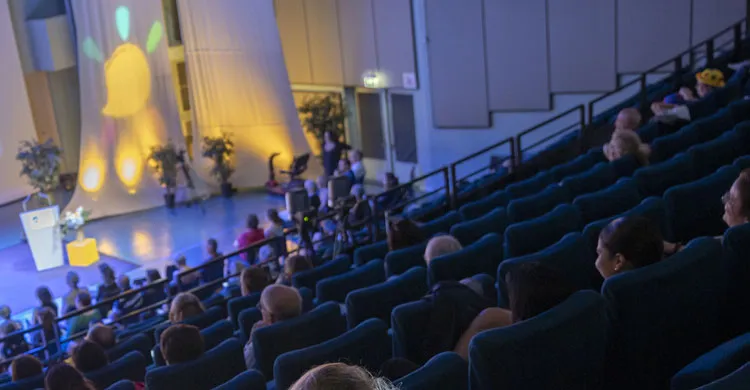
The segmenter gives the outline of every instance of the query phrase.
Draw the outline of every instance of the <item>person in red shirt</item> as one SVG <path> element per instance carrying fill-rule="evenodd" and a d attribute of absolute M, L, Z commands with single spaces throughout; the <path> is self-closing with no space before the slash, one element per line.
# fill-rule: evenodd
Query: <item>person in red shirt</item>
<path fill-rule="evenodd" d="M 255 214 L 250 214 L 247 219 L 247 230 L 239 236 L 236 242 L 236 247 L 239 249 L 245 248 L 255 243 L 265 239 L 264 231 L 259 228 L 259 217 Z M 256 257 L 254 253 L 242 253 L 240 256 L 243 261 L 248 264 L 254 263 Z M 234 270 L 229 270 L 233 273 L 234 273 Z"/>

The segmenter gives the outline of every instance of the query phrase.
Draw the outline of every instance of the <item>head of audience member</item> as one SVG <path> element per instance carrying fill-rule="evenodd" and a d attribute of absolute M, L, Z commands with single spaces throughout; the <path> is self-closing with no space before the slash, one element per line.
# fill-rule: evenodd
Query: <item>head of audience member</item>
<path fill-rule="evenodd" d="M 352 390 L 390 390 L 395 388 L 388 381 L 383 379 L 374 377 L 366 369 L 356 366 L 352 366 L 342 363 L 329 363 L 311 369 L 293 384 L 290 390 L 327 390 L 331 389 Z"/>
<path fill-rule="evenodd" d="M 308 196 L 312 196 L 317 195 L 318 191 L 318 188 L 316 182 L 312 180 L 306 180 L 304 183 L 304 187 L 308 195 Z"/>
<path fill-rule="evenodd" d="M 90 329 L 87 334 L 86 339 L 92 342 L 97 344 L 106 350 L 113 348 L 116 344 L 116 338 L 114 330 L 112 327 L 100 324 L 97 324 Z"/>
<path fill-rule="evenodd" d="M 95 386 L 85 378 L 81 372 L 72 366 L 64 363 L 60 363 L 51 367 L 47 372 L 45 376 L 45 390 L 95 390 Z"/>
<path fill-rule="evenodd" d="M 350 171 L 351 169 L 351 162 L 347 159 L 343 158 L 339 160 L 337 170 L 338 174 L 343 174 Z"/>
<path fill-rule="evenodd" d="M 44 307 L 36 310 L 34 314 L 35 316 L 35 323 L 41 325 L 44 331 L 49 332 L 53 331 L 56 324 L 55 319 L 55 313 L 49 308 Z"/>
<path fill-rule="evenodd" d="M 49 289 L 45 286 L 42 286 L 36 289 L 36 295 L 41 304 L 41 306 L 49 306 L 54 305 L 53 298 L 51 293 Z"/>
<path fill-rule="evenodd" d="M 450 235 L 439 235 L 430 239 L 426 247 L 424 254 L 424 259 L 428 265 L 435 258 L 452 253 L 456 252 L 462 249 L 462 246 L 456 238 Z"/>
<path fill-rule="evenodd" d="M 302 311 L 302 299 L 296 288 L 283 285 L 275 284 L 267 286 L 263 291 L 258 305 L 262 315 L 263 322 L 268 325 L 298 317 Z"/>
<path fill-rule="evenodd" d="M 664 249 L 663 238 L 658 226 L 654 222 L 647 218 L 639 216 L 618 218 L 612 221 L 600 232 L 597 248 L 598 257 L 595 264 L 602 277 L 606 279 L 622 272 L 647 266 L 662 260 Z"/>
<path fill-rule="evenodd" d="M 353 164 L 361 161 L 363 156 L 361 151 L 357 149 L 353 149 L 348 152 L 348 158 L 351 162 Z"/>
<path fill-rule="evenodd" d="M 572 284 L 556 269 L 538 262 L 531 262 L 520 265 L 509 272 L 506 277 L 508 292 L 509 306 L 511 313 L 511 318 L 514 323 L 531 318 L 548 310 L 558 305 L 576 291 Z"/>
<path fill-rule="evenodd" d="M 205 308 L 199 299 L 191 293 L 180 293 L 175 297 L 170 306 L 169 317 L 170 322 L 174 324 L 181 322 L 189 318 L 203 314 L 205 312 Z"/>
<path fill-rule="evenodd" d="M 277 210 L 272 208 L 267 210 L 267 219 L 273 224 L 279 226 L 283 226 L 284 222 L 283 221 L 279 215 Z"/>
<path fill-rule="evenodd" d="M 321 229 L 323 233 L 324 236 L 329 236 L 333 235 L 336 231 L 337 227 L 336 223 L 333 220 L 329 219 L 325 219 L 327 220 L 322 220 L 320 223 Z"/>
<path fill-rule="evenodd" d="M 750 169 L 745 169 L 740 173 L 739 177 L 735 180 L 730 189 L 722 198 L 724 205 L 724 212 L 723 219 L 729 227 L 734 227 L 746 223 L 750 221 Z"/>
<path fill-rule="evenodd" d="M 80 281 L 79 275 L 74 271 L 69 271 L 66 276 L 66 282 L 68 286 L 71 290 L 78 290 L 78 285 Z"/>
<path fill-rule="evenodd" d="M 92 299 L 91 296 L 88 291 L 84 290 L 82 290 L 77 294 L 76 301 L 76 308 L 79 310 L 86 308 L 90 306 L 91 306 Z"/>
<path fill-rule="evenodd" d="M 105 285 L 111 285 L 116 283 L 116 278 L 114 270 L 106 263 L 100 263 L 98 267 L 103 281 Z"/>
<path fill-rule="evenodd" d="M 312 266 L 308 260 L 305 256 L 298 255 L 294 255 L 286 259 L 284 263 L 284 272 L 289 281 L 293 275 L 300 272 L 305 271 L 312 269 Z"/>
<path fill-rule="evenodd" d="M 179 255 L 175 260 L 175 264 L 178 268 L 179 269 L 183 269 L 187 267 L 187 260 L 185 256 L 183 255 Z"/>
<path fill-rule="evenodd" d="M 197 327 L 191 325 L 179 324 L 169 326 L 161 335 L 159 344 L 165 361 L 169 365 L 179 364 L 195 360 L 202 356 L 205 351 L 205 346 L 203 337 Z"/>
<path fill-rule="evenodd" d="M 387 242 L 389 251 L 392 251 L 409 247 L 420 243 L 424 241 L 425 237 L 418 225 L 410 219 L 397 219 L 386 222 L 389 223 L 389 228 L 387 232 Z"/>
<path fill-rule="evenodd" d="M 118 286 L 123 293 L 132 289 L 130 278 L 126 275 L 121 275 L 118 280 Z"/>
<path fill-rule="evenodd" d="M 258 216 L 255 214 L 249 214 L 247 218 L 246 225 L 249 230 L 256 230 L 259 228 L 259 224 L 260 224 Z"/>
<path fill-rule="evenodd" d="M 336 138 L 331 131 L 325 131 L 323 135 L 324 137 L 324 142 L 327 143 L 337 142 Z"/>
<path fill-rule="evenodd" d="M 719 69 L 705 69 L 704 70 L 696 74 L 696 91 L 699 98 L 703 98 L 715 89 L 723 87 L 725 84 L 724 75 Z"/>
<path fill-rule="evenodd" d="M 358 202 L 364 200 L 365 196 L 365 191 L 364 186 L 363 186 L 359 184 L 356 184 L 351 187 L 350 193 Z"/>
<path fill-rule="evenodd" d="M 263 289 L 272 283 L 270 276 L 264 268 L 256 266 L 253 266 L 242 270 L 240 277 L 242 295 L 247 296 L 254 293 L 258 293 L 263 291 Z"/>
<path fill-rule="evenodd" d="M 610 142 L 604 145 L 603 150 L 606 158 L 610 161 L 616 160 L 631 154 L 635 156 L 639 164 L 643 166 L 648 165 L 651 150 L 648 144 L 642 142 L 639 135 L 633 131 L 617 131 L 612 134 Z"/>
<path fill-rule="evenodd" d="M 624 130 L 629 130 L 633 131 L 637 129 L 640 125 L 641 121 L 641 114 L 636 108 L 630 107 L 621 110 L 618 114 L 614 124 L 615 127 L 615 131 Z"/>
<path fill-rule="evenodd" d="M 17 382 L 22 380 L 40 375 L 43 373 L 43 364 L 35 357 L 31 355 L 23 355 L 16 358 L 12 363 L 10 368 L 12 381 Z"/>
<path fill-rule="evenodd" d="M 216 239 L 212 238 L 211 238 L 207 240 L 206 245 L 206 251 L 208 255 L 212 257 L 216 257 L 218 254 L 218 243 Z"/>
<path fill-rule="evenodd" d="M 11 311 L 10 307 L 6 305 L 2 305 L 1 307 L 0 305 L 0 318 L 4 321 L 9 321 L 11 318 Z"/>
<path fill-rule="evenodd" d="M 385 172 L 383 184 L 384 190 L 388 190 L 396 187 L 399 185 L 399 181 L 397 176 L 393 173 L 391 172 L 387 172 L 386 174 Z"/>
<path fill-rule="evenodd" d="M 327 176 L 323 175 L 319 175 L 316 180 L 316 184 L 319 189 L 327 189 L 328 180 Z"/>
<path fill-rule="evenodd" d="M 72 360 L 74 367 L 83 373 L 93 372 L 106 366 L 109 364 L 108 358 L 104 349 L 97 343 L 85 339 L 74 346 L 72 353 Z"/>

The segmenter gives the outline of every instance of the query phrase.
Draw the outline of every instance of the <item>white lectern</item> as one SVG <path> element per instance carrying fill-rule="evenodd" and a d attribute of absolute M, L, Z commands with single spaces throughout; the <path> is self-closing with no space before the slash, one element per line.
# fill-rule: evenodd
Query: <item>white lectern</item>
<path fill-rule="evenodd" d="M 20 216 L 26 237 L 34 259 L 37 270 L 41 271 L 62 266 L 63 264 L 63 254 L 62 241 L 59 226 L 59 205 L 53 206 L 22 212 Z"/>

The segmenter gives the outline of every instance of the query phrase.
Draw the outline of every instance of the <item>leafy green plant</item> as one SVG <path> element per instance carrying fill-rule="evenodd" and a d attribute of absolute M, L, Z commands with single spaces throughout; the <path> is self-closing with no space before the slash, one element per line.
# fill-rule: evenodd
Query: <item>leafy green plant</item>
<path fill-rule="evenodd" d="M 339 139 L 345 134 L 345 122 L 349 114 L 348 109 L 336 96 L 328 94 L 315 94 L 305 99 L 304 103 L 297 109 L 300 116 L 301 124 L 307 132 L 313 133 L 322 146 L 324 142 L 324 133 L 329 130 L 334 135 L 334 139 Z"/>
<path fill-rule="evenodd" d="M 229 133 L 222 133 L 222 135 L 214 137 L 207 136 L 203 138 L 202 145 L 202 155 L 206 158 L 211 159 L 213 163 L 211 173 L 221 185 L 228 183 L 229 178 L 235 171 L 232 159 L 234 152 L 234 144 Z"/>
<path fill-rule="evenodd" d="M 29 184 L 40 192 L 50 195 L 58 186 L 60 181 L 61 149 L 55 145 L 53 141 L 50 139 L 42 143 L 35 140 L 21 142 L 15 159 L 21 162 L 22 168 L 19 175 L 27 177 Z"/>
<path fill-rule="evenodd" d="M 165 188 L 167 194 L 173 194 L 177 185 L 177 181 L 179 157 L 179 153 L 174 144 L 169 140 L 166 145 L 162 145 L 152 146 L 148 159 L 158 175 L 160 184 Z"/>

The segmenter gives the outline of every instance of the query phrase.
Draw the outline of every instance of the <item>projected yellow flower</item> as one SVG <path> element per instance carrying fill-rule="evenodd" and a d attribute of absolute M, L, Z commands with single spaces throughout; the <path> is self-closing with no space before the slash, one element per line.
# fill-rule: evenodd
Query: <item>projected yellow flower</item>
<path fill-rule="evenodd" d="M 130 11 L 126 6 L 116 8 L 115 16 L 118 32 L 123 43 L 118 46 L 105 63 L 102 54 L 96 43 L 88 36 L 82 44 L 84 54 L 88 57 L 104 64 L 104 75 L 107 94 L 107 101 L 101 112 L 106 116 L 114 118 L 127 118 L 133 116 L 146 107 L 151 94 L 151 73 L 146 55 L 140 47 L 127 41 L 130 35 Z M 160 43 L 163 33 L 163 28 L 161 22 L 155 20 L 149 32 L 146 47 L 147 53 L 153 53 Z"/>

